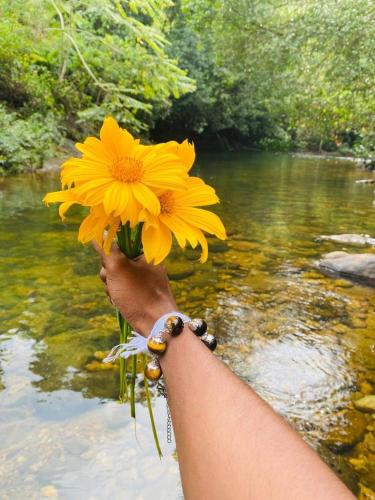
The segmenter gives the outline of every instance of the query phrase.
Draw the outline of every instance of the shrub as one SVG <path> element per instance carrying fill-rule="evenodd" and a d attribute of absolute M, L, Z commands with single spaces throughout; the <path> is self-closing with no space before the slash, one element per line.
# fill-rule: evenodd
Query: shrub
<path fill-rule="evenodd" d="M 4 106 L 0 106 L 0 174 L 17 172 L 21 172 L 27 170 L 41 168 L 45 159 L 51 156 L 56 145 L 60 144 L 62 140 L 62 136 L 55 118 L 51 112 L 45 116 L 38 113 L 34 113 L 26 118 L 22 118 L 14 112 L 8 112 Z"/>

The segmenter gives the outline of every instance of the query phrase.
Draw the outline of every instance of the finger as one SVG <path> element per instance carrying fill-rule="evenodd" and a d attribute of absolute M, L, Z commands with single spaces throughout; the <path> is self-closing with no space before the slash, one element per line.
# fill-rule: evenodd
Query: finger
<path fill-rule="evenodd" d="M 114 257 L 125 257 L 115 242 L 113 242 L 111 246 L 110 253 L 108 254 L 107 255 L 101 245 L 98 244 L 97 241 L 93 240 L 92 243 L 94 248 L 100 256 L 101 258 L 101 262 L 103 267 L 107 266 L 108 262 L 112 261 Z"/>
<path fill-rule="evenodd" d="M 142 262 L 146 263 L 145 257 L 144 254 L 140 254 L 142 255 L 137 256 L 132 259 L 132 261 L 137 262 L 144 263 Z"/>
<path fill-rule="evenodd" d="M 106 294 L 110 303 L 114 306 L 115 305 L 110 295 L 110 294 L 106 288 Z"/>
<path fill-rule="evenodd" d="M 102 258 L 103 259 L 105 255 L 103 248 L 96 242 L 98 241 L 93 240 L 92 243 L 93 247 L 95 250 Z"/>
<path fill-rule="evenodd" d="M 104 267 L 102 267 L 99 273 L 100 278 L 103 282 L 104 283 L 106 284 L 107 279 L 106 275 L 106 271 Z"/>

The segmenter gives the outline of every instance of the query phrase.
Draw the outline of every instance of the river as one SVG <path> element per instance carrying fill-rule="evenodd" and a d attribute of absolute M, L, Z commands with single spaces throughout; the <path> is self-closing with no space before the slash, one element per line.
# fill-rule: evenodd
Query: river
<path fill-rule="evenodd" d="M 375 384 L 375 289 L 324 276 L 315 269 L 314 263 L 323 253 L 344 248 L 341 244 L 316 241 L 319 234 L 374 233 L 373 185 L 355 184 L 355 180 L 372 174 L 359 172 L 351 162 L 277 154 L 236 154 L 202 155 L 194 172 L 215 187 L 222 201 L 217 208 L 229 232 L 228 242 L 210 241 L 211 254 L 207 264 L 199 265 L 195 251 L 174 252 L 167 266 L 180 309 L 190 315 L 205 317 L 219 339 L 218 355 L 293 425 L 339 473 L 355 493 L 359 483 L 375 488 L 375 465 L 362 468 L 352 460 L 369 451 L 363 443 L 371 433 L 371 419 L 352 409 L 351 400 L 359 392 L 373 391 Z M 137 392 L 137 423 L 130 420 L 128 407 L 117 403 L 118 371 L 102 370 L 93 353 L 108 350 L 117 342 L 116 321 L 98 278 L 98 260 L 92 249 L 76 242 L 76 232 L 83 211 L 73 207 L 66 223 L 59 221 L 56 209 L 46 209 L 41 202 L 43 194 L 58 189 L 58 172 L 41 172 L 0 179 L 1 262 L 0 309 L 0 499 L 74 499 L 176 500 L 182 497 L 174 446 L 166 444 L 166 411 L 164 399 L 155 397 L 154 408 L 164 456 L 160 462 L 154 449 L 140 377 Z"/>

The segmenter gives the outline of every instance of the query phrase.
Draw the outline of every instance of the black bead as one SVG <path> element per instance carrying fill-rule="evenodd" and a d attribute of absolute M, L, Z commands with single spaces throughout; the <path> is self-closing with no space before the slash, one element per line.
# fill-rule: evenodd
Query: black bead
<path fill-rule="evenodd" d="M 184 323 L 182 319 L 180 317 L 176 316 L 171 316 L 169 317 L 168 317 L 165 323 L 165 326 L 167 330 L 171 336 L 178 336 L 182 331 L 184 327 Z"/>
<path fill-rule="evenodd" d="M 190 326 L 195 335 L 199 336 L 199 337 L 206 333 L 207 329 L 207 324 L 205 320 L 199 318 L 192 320 Z"/>
<path fill-rule="evenodd" d="M 213 351 L 216 349 L 217 345 L 217 341 L 215 337 L 211 335 L 209 337 L 207 336 L 203 336 L 201 339 L 206 346 L 212 351 Z"/>

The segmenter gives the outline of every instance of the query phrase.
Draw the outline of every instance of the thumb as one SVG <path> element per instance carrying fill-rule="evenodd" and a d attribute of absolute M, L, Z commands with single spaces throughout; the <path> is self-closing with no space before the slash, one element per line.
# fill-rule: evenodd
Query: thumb
<path fill-rule="evenodd" d="M 112 242 L 111 248 L 109 254 L 106 253 L 103 248 L 97 241 L 93 240 L 92 243 L 93 247 L 97 253 L 101 256 L 101 258 L 103 265 L 110 259 L 114 257 L 122 257 L 124 258 L 125 256 L 121 251 L 118 246 L 115 242 Z"/>

